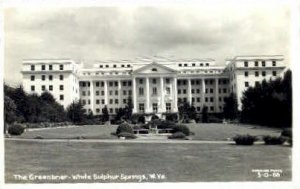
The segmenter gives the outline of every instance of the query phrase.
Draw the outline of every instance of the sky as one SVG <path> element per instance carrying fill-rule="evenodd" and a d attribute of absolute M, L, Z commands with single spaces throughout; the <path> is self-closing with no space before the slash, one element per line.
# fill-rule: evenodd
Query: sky
<path fill-rule="evenodd" d="M 286 3 L 271 3 L 240 4 L 234 3 L 195 5 L 134 6 L 92 7 L 31 8 L 17 7 L 4 9 L 4 29 L 5 35 L 4 56 L 4 81 L 9 84 L 14 85 L 20 84 L 22 80 L 21 67 L 23 59 L 44 59 L 68 58 L 84 62 L 85 67 L 89 67 L 98 60 L 116 60 L 129 59 L 134 60 L 140 57 L 151 57 L 160 56 L 175 59 L 210 58 L 215 59 L 217 64 L 224 65 L 225 59 L 240 55 L 284 55 L 288 65 L 290 53 L 290 8 Z"/>

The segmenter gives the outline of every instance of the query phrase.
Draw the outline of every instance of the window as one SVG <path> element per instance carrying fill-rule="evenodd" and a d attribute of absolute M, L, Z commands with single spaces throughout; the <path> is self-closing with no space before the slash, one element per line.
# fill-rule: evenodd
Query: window
<path fill-rule="evenodd" d="M 87 91 L 87 95 L 90 96 L 90 91 Z"/>
<path fill-rule="evenodd" d="M 205 97 L 205 102 L 208 102 L 208 97 Z"/>
<path fill-rule="evenodd" d="M 171 112 L 171 103 L 166 103 L 166 110 L 167 112 Z"/>
<path fill-rule="evenodd" d="M 181 94 L 181 90 L 179 88 L 178 90 L 178 94 Z"/>
<path fill-rule="evenodd" d="M 103 65 L 98 66 L 101 68 L 103 68 Z"/>
<path fill-rule="evenodd" d="M 245 61 L 244 63 L 244 67 L 248 67 L 248 61 Z"/>
<path fill-rule="evenodd" d="M 101 91 L 101 95 L 104 96 L 105 95 L 104 91 Z"/>
<path fill-rule="evenodd" d="M 203 63 L 200 63 L 201 68 L 203 65 Z"/>
<path fill-rule="evenodd" d="M 31 71 L 34 71 L 35 70 L 35 66 L 33 65 L 31 65 Z"/>
<path fill-rule="evenodd" d="M 130 67 L 129 63 L 127 66 L 128 67 Z"/>
<path fill-rule="evenodd" d="M 132 95 L 132 91 L 130 90 L 128 90 L 128 95 Z"/>
<path fill-rule="evenodd" d="M 191 85 L 194 85 L 195 83 L 195 81 L 193 80 L 191 80 Z"/>
<path fill-rule="evenodd" d="M 121 66 L 122 68 L 126 66 L 124 65 L 123 63 Z"/>
<path fill-rule="evenodd" d="M 143 79 L 139 79 L 139 84 L 143 84 Z"/>
<path fill-rule="evenodd" d="M 258 61 L 255 61 L 255 67 L 258 67 Z"/>
<path fill-rule="evenodd" d="M 184 67 L 187 67 L 187 64 L 184 64 Z"/>
<path fill-rule="evenodd" d="M 200 89 L 195 90 L 197 91 L 197 94 L 200 94 Z"/>
<path fill-rule="evenodd" d="M 45 79 L 45 75 L 42 75 L 41 77 L 44 82 Z"/>
<path fill-rule="evenodd" d="M 139 88 L 139 95 L 142 96 L 144 95 L 144 89 L 143 88 Z"/>
<path fill-rule="evenodd" d="M 276 66 L 276 61 L 272 61 L 272 66 Z"/>
<path fill-rule="evenodd" d="M 127 95 L 127 91 L 125 90 L 123 90 L 123 95 Z"/>
<path fill-rule="evenodd" d="M 34 81 L 35 80 L 35 76 L 33 75 L 31 75 L 31 81 Z"/>
<path fill-rule="evenodd" d="M 123 99 L 123 104 L 126 104 L 127 103 L 127 99 Z"/>
<path fill-rule="evenodd" d="M 113 113 L 113 108 L 109 108 L 110 113 Z"/>
<path fill-rule="evenodd" d="M 244 74 L 245 77 L 248 77 L 248 71 L 245 71 Z"/>
<path fill-rule="evenodd" d="M 157 68 L 152 68 L 153 73 L 154 72 L 157 72 Z"/>
<path fill-rule="evenodd" d="M 181 80 L 178 80 L 177 83 L 178 86 L 180 86 L 181 82 Z"/>
<path fill-rule="evenodd" d="M 220 97 L 219 96 L 219 101 L 222 102 L 222 98 Z"/>
<path fill-rule="evenodd" d="M 53 66 L 51 65 L 49 65 L 49 70 L 52 70 L 53 68 Z"/>
<path fill-rule="evenodd" d="M 193 90 L 192 88 L 191 93 L 194 94 L 195 92 L 194 88 Z"/>
<path fill-rule="evenodd" d="M 195 67 L 195 63 L 193 63 L 192 66 Z"/>
<path fill-rule="evenodd" d="M 196 102 L 195 101 L 195 98 L 193 96 L 192 98 L 192 103 Z"/>
<path fill-rule="evenodd" d="M 156 114 L 158 110 L 158 106 L 157 103 L 153 103 L 152 106 L 154 114 L 155 112 Z"/>
<path fill-rule="evenodd" d="M 131 86 L 132 82 L 131 84 L 131 81 L 128 81 L 128 86 Z"/>
<path fill-rule="evenodd" d="M 109 104 L 113 104 L 113 99 L 110 99 L 109 102 Z"/>
<path fill-rule="evenodd" d="M 157 89 L 158 88 L 154 87 L 152 89 L 152 95 L 157 95 Z"/>
<path fill-rule="evenodd" d="M 210 92 L 211 93 L 213 93 L 213 89 L 211 87 Z"/>
<path fill-rule="evenodd" d="M 118 82 L 115 82 L 115 87 L 118 87 Z"/>
<path fill-rule="evenodd" d="M 103 98 L 101 101 L 102 104 L 105 104 L 105 100 Z"/>
<path fill-rule="evenodd" d="M 109 82 L 109 86 L 112 87 L 113 86 L 113 82 Z"/>
<path fill-rule="evenodd" d="M 205 91 L 206 95 L 208 92 L 208 88 L 206 88 Z"/>
<path fill-rule="evenodd" d="M 64 95 L 60 95 L 60 100 L 64 100 Z"/>
<path fill-rule="evenodd" d="M 98 98 L 96 101 L 96 104 L 100 104 L 100 100 Z"/>
<path fill-rule="evenodd" d="M 82 104 L 85 105 L 86 105 L 86 100 L 82 100 Z"/>
<path fill-rule="evenodd" d="M 53 91 L 53 86 L 51 85 L 49 85 L 49 91 Z"/>
<path fill-rule="evenodd" d="M 214 111 L 214 107 L 212 106 L 210 106 L 210 111 Z"/>
<path fill-rule="evenodd" d="M 265 77 L 266 76 L 266 72 L 264 71 L 262 71 L 262 76 Z"/>
<path fill-rule="evenodd" d="M 210 102 L 214 102 L 214 98 L 212 97 L 210 97 Z"/>
<path fill-rule="evenodd" d="M 182 64 L 179 64 L 179 67 L 182 67 Z"/>
<path fill-rule="evenodd" d="M 100 111 L 100 109 L 98 108 L 96 108 L 96 112 L 99 113 Z"/>
<path fill-rule="evenodd" d="M 223 93 L 227 93 L 227 89 L 225 88 L 223 88 Z"/>
<path fill-rule="evenodd" d="M 53 76 L 51 75 L 49 75 L 49 80 L 52 81 L 53 80 Z"/>
<path fill-rule="evenodd" d="M 262 61 L 262 66 L 265 67 L 266 66 L 265 61 Z"/>
<path fill-rule="evenodd" d="M 60 65 L 59 68 L 60 70 L 64 70 L 64 65 Z"/>
<path fill-rule="evenodd" d="M 63 80 L 64 78 L 64 76 L 63 75 L 59 75 L 60 80 Z"/>
<path fill-rule="evenodd" d="M 100 83 L 98 82 L 96 82 L 96 87 L 99 87 L 100 85 Z"/>
<path fill-rule="evenodd" d="M 199 97 L 197 97 L 197 102 L 200 102 L 201 101 Z"/>
<path fill-rule="evenodd" d="M 259 84 L 259 82 L 257 80 L 255 83 L 255 86 L 258 86 Z"/>
<path fill-rule="evenodd" d="M 59 87 L 61 91 L 64 90 L 64 86 L 62 85 L 59 86 Z"/>
<path fill-rule="evenodd" d="M 276 71 L 272 71 L 272 75 L 275 76 L 277 76 L 277 72 Z"/>
<path fill-rule="evenodd" d="M 170 79 L 168 78 L 166 78 L 166 84 L 169 84 L 170 83 Z"/>
<path fill-rule="evenodd" d="M 125 81 L 123 81 L 122 84 L 123 86 L 127 86 L 127 82 Z"/>
<path fill-rule="evenodd" d="M 166 94 L 169 95 L 170 95 L 170 87 L 167 87 L 166 90 Z"/>
<path fill-rule="evenodd" d="M 31 91 L 35 91 L 35 86 L 31 86 Z"/>
<path fill-rule="evenodd" d="M 118 90 L 116 90 L 115 93 L 115 95 L 118 95 Z"/>
<path fill-rule="evenodd" d="M 183 94 L 186 94 L 186 89 L 183 89 Z"/>
<path fill-rule="evenodd" d="M 207 66 L 209 66 L 209 63 L 204 64 Z"/>
<path fill-rule="evenodd" d="M 259 76 L 259 72 L 257 71 L 255 71 L 255 77 L 258 77 Z"/>
<path fill-rule="evenodd" d="M 139 105 L 139 112 L 144 113 L 144 105 L 145 104 L 141 103 Z"/>
<path fill-rule="evenodd" d="M 111 89 L 109 92 L 110 97 L 111 96 L 113 95 L 113 91 Z"/>
<path fill-rule="evenodd" d="M 118 104 L 119 103 L 118 99 L 115 99 L 115 104 Z"/>
<path fill-rule="evenodd" d="M 116 68 L 117 67 L 114 63 L 113 67 Z"/>
<path fill-rule="evenodd" d="M 222 89 L 220 87 L 219 89 L 219 93 L 222 93 Z"/>
<path fill-rule="evenodd" d="M 41 70 L 45 70 L 45 65 L 42 65 L 41 68 Z"/>
<path fill-rule="evenodd" d="M 155 84 L 157 83 L 157 80 L 156 79 L 152 79 L 152 83 Z"/>
<path fill-rule="evenodd" d="M 96 91 L 96 96 L 99 96 L 100 94 L 100 92 L 98 91 Z"/>

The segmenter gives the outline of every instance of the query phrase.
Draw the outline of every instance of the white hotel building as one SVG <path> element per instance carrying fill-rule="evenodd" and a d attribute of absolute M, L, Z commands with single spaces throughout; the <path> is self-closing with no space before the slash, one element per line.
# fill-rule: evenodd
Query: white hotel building
<path fill-rule="evenodd" d="M 66 108 L 71 102 L 81 100 L 87 113 L 91 110 L 94 115 L 102 114 L 102 108 L 106 105 L 110 114 L 115 114 L 119 108 L 125 107 L 129 96 L 131 97 L 134 105 L 133 113 L 143 113 L 150 114 L 155 113 L 159 115 L 163 113 L 174 113 L 178 112 L 178 107 L 181 102 L 188 102 L 195 106 L 197 112 L 201 112 L 203 107 L 207 105 L 209 113 L 217 113 L 222 112 L 225 98 L 232 92 L 237 95 L 239 106 L 241 109 L 241 99 L 243 91 L 249 86 L 253 86 L 264 79 L 267 80 L 282 76 L 284 69 L 285 69 L 283 56 L 279 55 L 273 56 L 238 56 L 233 59 L 228 61 L 224 66 L 216 66 L 214 59 L 171 60 L 166 59 L 156 60 L 143 59 L 138 61 L 123 60 L 119 61 L 102 62 L 94 64 L 92 68 L 84 68 L 82 63 L 77 63 L 70 59 L 24 60 L 22 72 L 23 76 L 23 86 L 26 92 L 40 94 L 44 91 L 50 91 L 59 103 L 60 103 Z"/>

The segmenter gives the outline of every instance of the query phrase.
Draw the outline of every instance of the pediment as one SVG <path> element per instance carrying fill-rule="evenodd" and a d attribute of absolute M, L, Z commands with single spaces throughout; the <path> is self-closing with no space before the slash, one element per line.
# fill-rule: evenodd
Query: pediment
<path fill-rule="evenodd" d="M 149 64 L 137 69 L 138 70 L 133 71 L 134 74 L 172 74 L 176 73 L 176 70 L 173 69 L 163 65 L 159 64 L 155 62 L 154 62 L 150 64 Z"/>

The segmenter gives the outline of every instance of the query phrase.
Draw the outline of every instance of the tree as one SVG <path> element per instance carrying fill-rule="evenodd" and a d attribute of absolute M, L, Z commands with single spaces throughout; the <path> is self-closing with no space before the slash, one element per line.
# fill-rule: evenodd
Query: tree
<path fill-rule="evenodd" d="M 102 110 L 102 121 L 105 122 L 109 121 L 109 115 L 107 106 L 105 105 L 103 109 Z"/>
<path fill-rule="evenodd" d="M 232 120 L 236 119 L 238 114 L 238 108 L 237 99 L 235 94 L 231 93 L 229 96 L 224 99 L 224 105 L 223 112 L 224 118 Z"/>
<path fill-rule="evenodd" d="M 190 103 L 185 102 L 179 105 L 181 106 L 178 107 L 179 115 L 180 119 L 195 119 L 196 117 L 196 108 L 192 105 L 188 104 Z"/>
<path fill-rule="evenodd" d="M 125 106 L 125 115 L 127 120 L 131 120 L 132 116 L 133 108 L 133 104 L 131 96 L 128 96 L 126 108 Z"/>
<path fill-rule="evenodd" d="M 70 120 L 75 123 L 79 123 L 83 121 L 85 117 L 85 112 L 83 108 L 83 106 L 80 101 L 76 102 L 75 101 L 71 103 L 67 108 L 67 115 Z"/>
<path fill-rule="evenodd" d="M 208 107 L 204 105 L 202 109 L 202 122 L 204 123 L 208 123 Z"/>
<path fill-rule="evenodd" d="M 47 91 L 46 91 L 42 93 L 40 97 L 40 99 L 46 103 L 51 104 L 55 103 L 56 102 L 55 99 L 52 94 Z"/>
<path fill-rule="evenodd" d="M 279 78 L 272 80 L 267 81 L 265 80 L 260 84 L 254 87 L 249 87 L 243 94 L 242 100 L 242 104 L 241 121 L 247 123 L 257 124 L 275 127 L 291 127 L 292 125 L 292 74 L 289 69 L 284 75 L 283 79 Z"/>
<path fill-rule="evenodd" d="M 6 132 L 7 128 L 7 124 L 11 124 L 12 123 L 16 120 L 16 116 L 15 114 L 16 110 L 16 106 L 14 102 L 10 97 L 6 96 L 4 98 L 4 135 Z"/>

